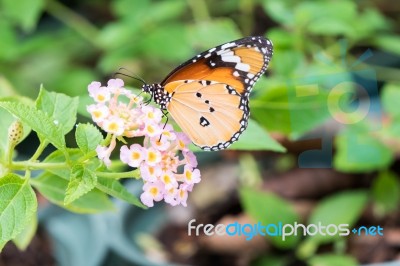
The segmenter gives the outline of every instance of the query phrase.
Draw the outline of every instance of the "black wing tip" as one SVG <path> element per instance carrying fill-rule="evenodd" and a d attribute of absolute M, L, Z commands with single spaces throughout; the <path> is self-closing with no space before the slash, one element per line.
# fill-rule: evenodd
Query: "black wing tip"
<path fill-rule="evenodd" d="M 273 47 L 273 42 L 269 39 L 263 36 L 249 36 L 242 38 L 235 41 L 233 41 L 239 44 L 255 43 L 259 42 L 261 45 L 262 46 Z"/>

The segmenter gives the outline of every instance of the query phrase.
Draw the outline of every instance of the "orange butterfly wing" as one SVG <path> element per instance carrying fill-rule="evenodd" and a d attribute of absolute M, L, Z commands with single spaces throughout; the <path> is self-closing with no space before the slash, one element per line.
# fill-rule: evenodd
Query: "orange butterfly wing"
<path fill-rule="evenodd" d="M 248 111 L 247 101 L 244 101 L 242 96 L 237 93 L 233 88 L 226 84 L 215 82 L 193 80 L 191 81 L 176 81 L 166 85 L 175 87 L 173 96 L 167 107 L 167 109 L 176 122 L 177 122 L 185 133 L 190 137 L 194 144 L 206 150 L 215 150 L 227 148 L 232 142 L 236 141 L 241 133 L 247 127 Z"/>
<path fill-rule="evenodd" d="M 273 50 L 272 42 L 264 37 L 257 36 L 255 37 L 249 37 L 230 42 L 208 50 L 189 60 L 172 71 L 160 84 L 164 86 L 173 81 L 186 80 L 207 80 L 225 83 L 231 86 L 240 94 L 248 94 L 260 76 L 266 71 L 269 62 L 272 56 Z"/>
<path fill-rule="evenodd" d="M 264 37 L 249 37 L 226 43 L 199 54 L 178 67 L 169 74 L 160 85 L 170 97 L 165 106 L 174 119 L 195 144 L 206 150 L 217 150 L 226 148 L 237 139 L 247 126 L 249 115 L 248 101 L 250 92 L 257 80 L 266 70 L 273 51 L 272 42 Z"/>

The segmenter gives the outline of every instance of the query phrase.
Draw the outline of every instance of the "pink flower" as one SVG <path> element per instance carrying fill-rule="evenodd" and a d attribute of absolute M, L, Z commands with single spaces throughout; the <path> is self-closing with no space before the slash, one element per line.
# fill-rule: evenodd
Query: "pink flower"
<path fill-rule="evenodd" d="M 119 117 L 115 116 L 111 116 L 103 121 L 103 129 L 107 132 L 113 134 L 117 136 L 121 136 L 124 131 L 124 120 Z"/>
<path fill-rule="evenodd" d="M 152 107 L 147 105 L 148 106 L 142 106 L 142 112 L 143 112 L 145 116 L 145 120 L 149 122 L 147 123 L 158 123 L 161 121 L 162 117 L 162 112 L 158 109 L 156 109 Z"/>
<path fill-rule="evenodd" d="M 90 97 L 95 98 L 96 93 L 99 89 L 101 87 L 101 83 L 99 82 L 94 81 L 92 82 L 88 85 L 88 89 L 89 95 Z"/>
<path fill-rule="evenodd" d="M 151 143 L 154 148 L 161 151 L 164 151 L 168 149 L 170 145 L 170 142 L 166 140 L 164 140 L 162 136 L 160 140 L 160 137 L 156 137 L 151 139 Z"/>
<path fill-rule="evenodd" d="M 149 136 L 150 137 L 154 137 L 159 136 L 161 132 L 161 128 L 157 125 L 150 122 L 146 121 L 143 131 L 144 134 Z"/>
<path fill-rule="evenodd" d="M 108 116 L 110 112 L 107 106 L 101 104 L 99 105 L 92 104 L 87 107 L 87 110 L 91 115 L 94 122 L 99 123 L 103 122 Z"/>
<path fill-rule="evenodd" d="M 191 142 L 188 136 L 185 134 L 181 132 L 180 133 L 176 133 L 178 145 L 178 148 L 183 151 L 187 151 L 188 149 L 187 145 L 191 143 Z"/>
<path fill-rule="evenodd" d="M 194 168 L 197 167 L 198 164 L 197 159 L 193 152 L 192 152 L 188 150 L 187 151 L 183 151 L 182 153 L 185 159 L 187 164 L 188 164 L 192 167 Z"/>
<path fill-rule="evenodd" d="M 110 155 L 110 151 L 108 147 L 104 147 L 99 145 L 98 147 L 97 145 L 96 152 L 97 154 L 99 159 L 103 161 L 106 166 L 109 167 L 111 164 Z"/>
<path fill-rule="evenodd" d="M 120 157 L 121 161 L 127 164 L 132 167 L 139 167 L 139 166 L 144 159 L 144 156 L 143 147 L 138 144 L 132 144 L 129 149 L 126 145 L 125 145 L 121 147 L 120 152 Z"/>
<path fill-rule="evenodd" d="M 178 194 L 178 189 L 173 187 L 165 191 L 164 200 L 167 203 L 173 206 L 179 205 L 178 204 L 176 198 L 177 192 Z"/>
<path fill-rule="evenodd" d="M 143 189 L 140 199 L 148 207 L 154 206 L 154 202 L 163 200 L 173 206 L 180 205 L 187 206 L 188 193 L 192 191 L 194 185 L 201 181 L 200 172 L 197 168 L 197 160 L 193 152 L 189 150 L 188 146 L 191 142 L 186 134 L 175 132 L 171 125 L 162 123 L 163 114 L 159 109 L 143 103 L 143 98 L 126 89 L 121 79 L 110 79 L 106 87 L 102 87 L 99 82 L 93 82 L 88 86 L 89 94 L 96 103 L 87 107 L 88 112 L 92 115 L 92 119 L 101 128 L 109 134 L 103 143 L 96 148 L 97 154 L 107 167 L 111 164 L 110 155 L 115 148 L 117 140 L 127 143 L 136 143 L 129 146 L 123 145 L 120 149 L 120 160 L 131 167 L 138 168 L 144 182 Z M 137 139 L 132 141 L 128 139 L 143 136 L 143 143 L 137 143 Z"/>
<path fill-rule="evenodd" d="M 187 187 L 182 184 L 181 184 L 177 192 L 176 200 L 177 204 L 181 204 L 182 206 L 186 207 L 187 205 L 188 192 Z"/>
<path fill-rule="evenodd" d="M 151 165 L 149 166 L 154 166 L 161 161 L 161 153 L 153 148 L 149 148 L 145 150 L 146 154 L 145 153 L 145 158 L 146 164 Z"/>
<path fill-rule="evenodd" d="M 156 166 L 151 166 L 144 164 L 142 164 L 140 168 L 140 170 L 142 178 L 144 181 L 155 182 L 159 176 L 161 176 L 162 171 L 160 167 Z"/>
<path fill-rule="evenodd" d="M 161 135 L 162 133 L 162 139 L 166 140 L 171 141 L 176 139 L 176 134 L 174 132 L 173 127 L 169 124 L 167 124 L 163 129 Z"/>
<path fill-rule="evenodd" d="M 143 189 L 144 192 L 141 194 L 140 198 L 143 203 L 144 204 L 149 207 L 153 207 L 154 205 L 153 201 L 161 201 L 163 198 L 164 188 L 162 183 L 158 181 L 156 182 L 148 182 L 144 184 Z"/>
<path fill-rule="evenodd" d="M 194 171 L 190 166 L 186 165 L 185 164 L 184 171 L 184 179 L 186 184 L 195 184 L 200 182 L 201 180 L 200 176 L 200 172 L 198 169 L 194 169 Z"/>
<path fill-rule="evenodd" d="M 168 190 L 172 188 L 176 188 L 178 187 L 178 183 L 174 175 L 171 171 L 167 171 L 162 173 L 160 178 L 164 185 L 166 190 Z"/>
<path fill-rule="evenodd" d="M 113 92 L 112 90 L 122 88 L 124 85 L 124 83 L 122 79 L 118 79 L 118 78 L 116 79 L 110 79 L 107 83 L 107 87 Z"/>

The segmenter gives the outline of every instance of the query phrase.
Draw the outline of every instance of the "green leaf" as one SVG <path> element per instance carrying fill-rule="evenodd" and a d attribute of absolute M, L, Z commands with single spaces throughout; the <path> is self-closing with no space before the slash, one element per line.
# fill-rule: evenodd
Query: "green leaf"
<path fill-rule="evenodd" d="M 248 127 L 243 133 L 239 140 L 230 146 L 229 149 L 236 150 L 268 150 L 280 152 L 284 152 L 287 150 L 269 135 L 266 130 L 261 127 L 258 123 L 250 119 L 249 122 Z"/>
<path fill-rule="evenodd" d="M 300 219 L 289 203 L 272 193 L 261 192 L 250 188 L 244 188 L 240 190 L 240 197 L 242 205 L 246 213 L 250 215 L 256 222 L 260 222 L 263 226 L 267 226 L 270 224 L 274 224 L 278 228 L 280 223 L 282 224 L 293 224 Z M 285 248 L 285 249 L 294 247 L 301 238 L 298 236 L 289 236 L 282 240 L 282 237 L 278 234 L 275 236 L 269 236 L 269 238 L 274 245 L 280 248 Z M 273 234 L 279 231 L 272 229 L 269 231 Z"/>
<path fill-rule="evenodd" d="M 39 95 L 36 101 L 36 108 L 44 112 L 48 117 L 52 118 L 55 123 L 60 127 L 64 135 L 68 133 L 73 127 L 75 125 L 78 105 L 78 97 L 72 98 L 64 94 L 53 92 L 48 92 L 41 86 Z"/>
<path fill-rule="evenodd" d="M 78 124 L 75 132 L 75 136 L 77 144 L 81 151 L 86 154 L 91 151 L 95 150 L 97 146 L 98 146 L 103 139 L 103 137 L 101 133 L 94 125 L 90 124 Z"/>
<path fill-rule="evenodd" d="M 64 204 L 64 200 L 66 196 L 66 192 L 68 185 L 68 181 L 56 175 L 52 174 L 48 172 L 44 172 L 39 176 L 31 180 L 32 185 L 45 197 L 50 201 L 55 204 L 59 205 L 61 207 L 74 212 L 81 213 L 95 213 L 113 210 L 114 208 L 113 204 L 110 200 L 106 194 L 96 189 L 93 189 L 71 203 L 67 205 Z"/>
<path fill-rule="evenodd" d="M 377 176 L 372 185 L 372 193 L 376 207 L 376 208 L 380 215 L 384 215 L 390 212 L 395 210 L 399 207 L 400 201 L 400 185 L 399 178 L 396 174 L 391 172 L 386 171 L 382 172 Z"/>
<path fill-rule="evenodd" d="M 280 50 L 292 49 L 295 44 L 295 37 L 292 33 L 281 28 L 275 27 L 276 28 L 272 28 L 267 32 L 266 36 L 272 40 L 273 40 L 274 45 L 274 61 L 276 61 L 275 59 L 276 53 L 275 51 Z"/>
<path fill-rule="evenodd" d="M 42 11 L 44 10 L 45 4 L 44 0 L 20 0 L 16 1 L 12 0 L 1 0 L 0 3 L 1 8 L 4 14 L 18 25 L 22 27 L 26 31 L 31 31 L 34 29 Z"/>
<path fill-rule="evenodd" d="M 31 127 L 38 135 L 43 137 L 52 144 L 59 150 L 65 150 L 65 142 L 64 135 L 60 127 L 56 126 L 53 120 L 41 111 L 29 106 L 22 103 L 16 102 L 0 101 L 0 107 L 2 107 L 18 118 L 24 123 Z"/>
<path fill-rule="evenodd" d="M 319 203 L 314 209 L 308 220 L 308 224 L 316 224 L 320 223 L 324 226 L 331 224 L 337 225 L 342 224 L 348 224 L 350 229 L 356 222 L 359 218 L 367 203 L 367 191 L 347 191 L 345 192 L 341 192 L 325 198 L 321 201 Z M 316 235 L 308 237 L 311 241 L 318 243 L 328 243 L 341 238 L 338 234 L 332 235 L 327 234 L 325 235 L 316 234 Z"/>
<path fill-rule="evenodd" d="M 335 36 L 342 35 L 351 37 L 354 33 L 354 30 L 349 25 L 347 21 L 339 20 L 335 18 L 326 17 L 324 18 L 320 18 L 314 23 L 310 23 L 307 28 L 307 30 L 311 33 L 318 35 L 329 36 Z"/>
<path fill-rule="evenodd" d="M 19 250 L 25 250 L 28 246 L 32 240 L 36 233 L 38 224 L 38 219 L 36 215 L 35 214 L 32 218 L 32 219 L 21 233 L 16 236 L 13 240 L 14 244 L 18 247 Z"/>
<path fill-rule="evenodd" d="M 66 196 L 64 200 L 64 204 L 67 205 L 71 203 L 82 196 L 90 191 L 96 186 L 97 180 L 97 176 L 87 167 L 81 164 L 77 164 L 72 167 L 71 171 L 71 175 L 66 192 Z"/>
<path fill-rule="evenodd" d="M 63 152 L 56 150 L 46 157 L 44 161 L 42 162 L 49 163 L 65 163 L 65 156 Z M 70 169 L 66 167 L 67 168 L 51 169 L 47 169 L 47 171 L 64 179 L 68 181 L 70 180 L 70 176 L 71 174 Z M 72 149 L 70 148 L 66 150 L 66 151 L 71 161 L 76 161 L 80 159 L 80 157 L 83 157 L 83 153 L 78 149 L 76 148 Z"/>
<path fill-rule="evenodd" d="M 142 204 L 138 199 L 138 198 L 131 194 L 119 181 L 107 178 L 98 177 L 96 187 L 100 190 L 114 197 L 125 201 L 133 205 L 146 209 L 147 207 Z"/>
<path fill-rule="evenodd" d="M 268 0 L 263 0 L 262 5 L 265 11 L 269 16 L 270 17 L 277 22 L 286 26 L 294 26 L 295 24 L 295 18 L 293 10 L 293 6 L 295 6 L 296 1 L 290 1 Z"/>
<path fill-rule="evenodd" d="M 400 107 L 399 109 L 400 103 L 400 84 L 388 83 L 384 86 L 382 96 L 382 101 L 383 107 L 388 114 L 395 118 L 400 118 Z"/>
<path fill-rule="evenodd" d="M 341 133 L 336 137 L 335 143 L 337 151 L 334 157 L 334 167 L 338 170 L 345 172 L 368 172 L 386 168 L 393 161 L 393 155 L 391 150 L 383 144 L 367 129 L 362 130 L 354 128 L 349 128 Z"/>
<path fill-rule="evenodd" d="M 14 30 L 11 22 L 3 17 L 0 20 L 0 31 L 2 35 L 2 40 L 0 43 L 0 59 L 4 62 L 10 61 L 11 62 L 17 60 L 20 50 L 18 44 L 17 37 L 18 33 Z M 4 76 L 1 76 L 1 82 L 0 89 L 1 95 L 7 95 L 2 93 L 4 90 L 3 86 L 6 84 L 5 80 L 6 80 Z"/>
<path fill-rule="evenodd" d="M 305 62 L 304 55 L 300 52 L 295 50 L 289 49 L 291 50 L 283 50 L 278 53 L 274 54 L 274 61 L 279 62 L 281 63 L 277 64 L 273 64 L 270 69 L 272 71 L 278 75 L 280 76 L 287 77 L 293 77 L 298 69 L 302 69 L 305 67 L 301 65 L 303 64 L 304 66 L 304 60 Z"/>
<path fill-rule="evenodd" d="M 355 266 L 359 265 L 356 259 L 350 256 L 345 255 L 329 254 L 323 254 L 325 255 L 321 255 L 315 256 L 308 260 L 308 265 L 313 266 L 335 266 L 339 265 L 344 266 Z"/>
<path fill-rule="evenodd" d="M 341 238 L 346 237 L 351 233 L 350 230 L 359 218 L 367 202 L 367 191 L 346 191 L 327 197 L 320 202 L 313 211 L 309 218 L 308 225 L 312 224 L 321 229 L 318 231 L 322 234 L 317 233 L 312 235 L 308 235 L 304 241 L 298 246 L 296 252 L 298 257 L 302 259 L 308 258 L 315 254 L 319 245 L 341 240 Z M 339 235 L 341 234 L 346 234 L 343 236 Z"/>
<path fill-rule="evenodd" d="M 329 21 L 334 24 L 333 27 L 337 26 L 340 21 L 348 23 L 351 23 L 352 21 L 357 19 L 357 6 L 354 2 L 347 0 L 338 0 L 334 2 L 324 1 L 305 1 L 298 5 L 294 14 L 295 16 L 295 22 L 298 27 L 307 26 L 312 26 L 315 24 L 323 23 L 326 27 L 326 32 L 331 33 L 330 25 L 327 24 L 323 21 Z M 352 29 L 352 24 L 348 24 L 348 29 Z M 337 31 L 339 29 L 333 29 Z M 342 31 L 344 29 L 341 27 Z"/>
<path fill-rule="evenodd" d="M 151 58 L 156 58 L 157 56 L 158 60 L 181 61 L 186 59 L 190 57 L 193 53 L 193 52 L 186 34 L 181 34 L 186 31 L 186 30 L 183 24 L 170 24 L 166 24 L 160 25 L 151 31 L 142 36 L 137 42 L 137 44 L 140 49 L 141 53 Z M 162 42 L 162 46 L 158 45 Z"/>
<path fill-rule="evenodd" d="M 377 35 L 372 41 L 373 44 L 377 46 L 377 47 L 392 53 L 399 55 L 400 53 L 399 49 L 398 49 L 400 46 L 400 36 L 392 34 L 389 34 L 385 35 Z"/>
<path fill-rule="evenodd" d="M 199 51 L 205 50 L 220 44 L 223 43 L 240 38 L 241 36 L 240 30 L 238 29 L 236 24 L 230 19 L 219 19 L 221 18 L 207 21 L 203 21 L 188 26 L 188 30 L 189 38 L 194 47 Z"/>
<path fill-rule="evenodd" d="M 37 209 L 37 201 L 36 196 L 32 188 L 27 181 L 15 174 L 8 174 L 0 179 L 0 247 L 3 247 L 6 242 L 18 236 L 31 221 L 35 214 Z"/>
<path fill-rule="evenodd" d="M 327 104 L 329 94 L 326 90 L 318 88 L 318 84 L 293 85 L 289 88 L 286 84 L 278 83 L 267 89 L 263 90 L 263 94 L 250 101 L 251 113 L 256 120 L 270 131 L 277 131 L 289 135 L 294 138 L 300 137 L 304 133 L 326 120 L 330 115 Z"/>

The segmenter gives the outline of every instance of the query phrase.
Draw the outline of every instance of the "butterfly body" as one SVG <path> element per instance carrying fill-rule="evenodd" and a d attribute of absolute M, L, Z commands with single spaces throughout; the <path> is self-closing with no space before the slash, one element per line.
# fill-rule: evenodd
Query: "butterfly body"
<path fill-rule="evenodd" d="M 272 43 L 267 38 L 256 36 L 258 37 L 249 37 L 226 43 L 208 50 L 194 57 L 175 69 L 159 84 L 144 84 L 142 90 L 151 94 L 155 103 L 160 105 L 160 109 L 167 110 L 182 129 L 191 139 L 193 143 L 205 150 L 217 150 L 224 149 L 237 140 L 242 132 L 246 129 L 250 113 L 249 106 L 249 95 L 254 84 L 265 71 L 272 56 Z"/>

